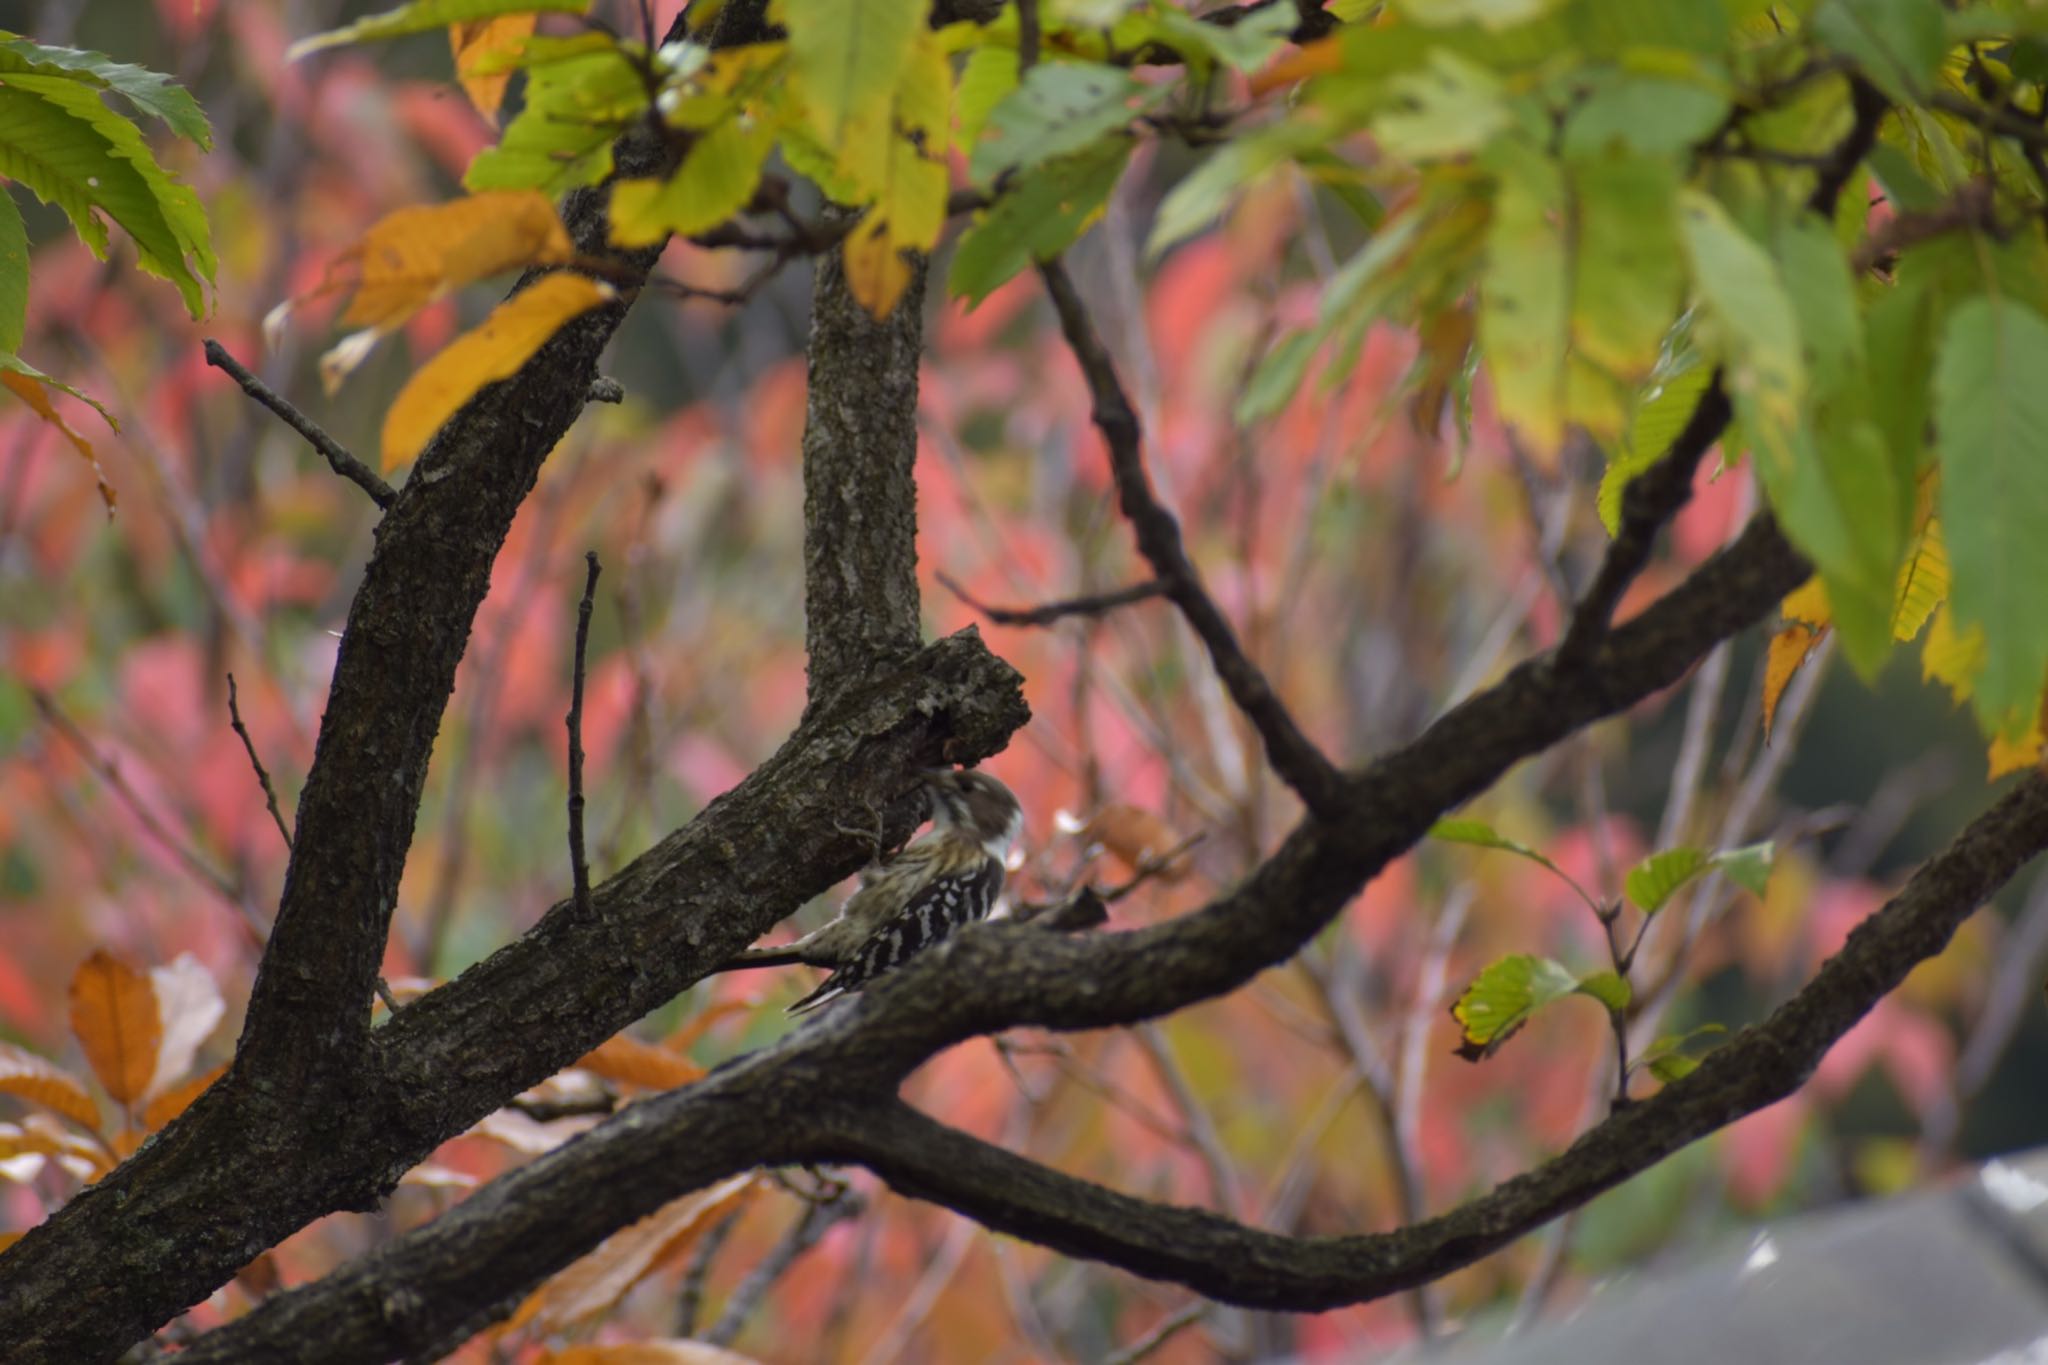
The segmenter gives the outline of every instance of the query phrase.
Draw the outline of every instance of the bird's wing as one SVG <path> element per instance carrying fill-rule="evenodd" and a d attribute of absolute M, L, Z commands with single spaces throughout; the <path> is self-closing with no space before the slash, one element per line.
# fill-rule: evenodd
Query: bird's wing
<path fill-rule="evenodd" d="M 847 962 L 835 970 L 815 990 L 789 1008 L 793 1015 L 813 1009 L 844 993 L 849 993 L 940 941 L 965 924 L 984 918 L 999 894 L 1003 878 L 1003 867 L 991 858 L 958 875 L 934 879 L 894 917 L 877 928 Z"/>

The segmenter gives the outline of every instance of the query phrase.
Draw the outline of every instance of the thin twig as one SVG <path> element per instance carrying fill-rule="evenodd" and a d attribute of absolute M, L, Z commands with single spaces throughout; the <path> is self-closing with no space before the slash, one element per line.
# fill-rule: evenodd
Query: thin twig
<path fill-rule="evenodd" d="M 587 646 L 596 586 L 601 572 L 598 556 L 591 550 L 586 553 L 587 574 L 586 585 L 578 609 L 571 705 L 566 718 L 568 737 L 568 827 L 574 902 L 579 914 L 588 917 L 591 904 L 589 874 L 584 833 L 583 752 L 581 728 L 585 686 Z"/>
<path fill-rule="evenodd" d="M 1018 24 L 1018 55 L 1017 66 L 1020 80 L 1039 61 L 1041 41 L 1041 26 L 1037 0 L 1017 0 Z"/>
<path fill-rule="evenodd" d="M 739 1220 L 742 1210 L 735 1209 L 719 1220 L 699 1239 L 683 1276 L 677 1302 L 675 1334 L 683 1339 L 694 1337 L 706 1286 L 712 1264 Z"/>
<path fill-rule="evenodd" d="M 807 1203 L 799 1220 L 733 1291 L 715 1325 L 702 1339 L 721 1348 L 734 1342 L 771 1288 L 791 1266 L 838 1224 L 859 1216 L 867 1208 L 864 1198 L 845 1187 L 832 1197 Z"/>
<path fill-rule="evenodd" d="M 1317 816 L 1334 817 L 1344 810 L 1344 781 L 1340 772 L 1299 727 L 1262 672 L 1245 654 L 1233 629 L 1203 585 L 1184 549 L 1178 521 L 1156 498 L 1141 458 L 1141 426 L 1107 353 L 1063 264 L 1055 259 L 1039 267 L 1070 349 L 1084 371 L 1092 396 L 1092 416 L 1108 450 L 1121 509 L 1132 525 L 1140 550 L 1207 651 L 1230 696 L 1260 734 L 1273 768 Z"/>
<path fill-rule="evenodd" d="M 298 409 L 243 366 L 217 341 L 208 338 L 203 345 L 208 364 L 225 371 L 249 395 L 271 411 L 308 441 L 328 462 L 335 472 L 355 483 L 381 508 L 389 508 L 398 495 L 390 485 Z"/>
<path fill-rule="evenodd" d="M 288 851 L 293 847 L 293 837 L 281 812 L 279 803 L 270 776 L 261 762 L 250 734 L 239 712 L 237 686 L 233 673 L 226 673 L 229 707 L 232 727 L 241 740 L 266 799 L 267 808 Z"/>
<path fill-rule="evenodd" d="M 963 602 L 995 623 L 1014 626 L 1046 626 L 1071 617 L 1095 617 L 1122 606 L 1166 595 L 1169 590 L 1163 580 L 1153 579 L 1108 592 L 1066 599 L 1031 608 L 1010 608 L 994 606 L 977 600 L 948 575 L 941 573 L 936 576 L 939 583 Z"/>
<path fill-rule="evenodd" d="M 1136 1365 L 1164 1345 L 1176 1334 L 1203 1319 L 1216 1306 L 1208 1300 L 1194 1300 L 1166 1317 L 1133 1343 L 1103 1358 L 1104 1365 Z"/>

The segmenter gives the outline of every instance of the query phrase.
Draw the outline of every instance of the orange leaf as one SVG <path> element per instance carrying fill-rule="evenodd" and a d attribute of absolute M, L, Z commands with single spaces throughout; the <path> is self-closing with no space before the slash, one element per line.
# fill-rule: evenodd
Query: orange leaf
<path fill-rule="evenodd" d="M 325 280 L 312 292 L 316 295 L 355 284 L 357 292 L 340 323 L 388 332 L 446 291 L 510 269 L 565 263 L 574 257 L 574 247 L 549 198 L 537 191 L 486 191 L 444 204 L 410 206 L 386 215 L 330 265 Z"/>
<path fill-rule="evenodd" d="M 750 1013 L 757 1007 L 748 1001 L 733 999 L 709 1004 L 675 1030 L 662 1045 L 672 1052 L 681 1054 L 696 1044 L 714 1024 L 733 1015 Z"/>
<path fill-rule="evenodd" d="M 453 24 L 449 33 L 451 48 L 456 64 L 458 79 L 474 105 L 486 120 L 495 122 L 512 73 L 508 67 L 490 75 L 476 69 L 479 63 L 496 54 L 517 51 L 535 30 L 538 14 L 527 13 Z"/>
<path fill-rule="evenodd" d="M 70 985 L 70 1024 L 102 1086 L 117 1103 L 129 1107 L 144 1094 L 154 1073 L 161 1034 L 155 993 L 149 976 L 102 950 L 96 950 L 79 968 Z"/>
<path fill-rule="evenodd" d="M 149 1101 L 143 1111 L 142 1119 L 144 1128 L 151 1133 L 167 1125 L 226 1073 L 229 1064 L 222 1063 L 166 1090 Z"/>
<path fill-rule="evenodd" d="M 1325 38 L 1307 44 L 1277 59 L 1249 80 L 1250 93 L 1257 95 L 1316 76 L 1336 72 L 1341 68 L 1341 48 L 1336 38 Z"/>
<path fill-rule="evenodd" d="M 1794 675 L 1818 643 L 1824 631 L 1798 622 L 1784 628 L 1772 637 L 1767 650 L 1763 697 L 1763 718 L 1766 741 L 1769 735 L 1776 708 L 1785 689 Z"/>
<path fill-rule="evenodd" d="M 45 386 L 29 376 L 0 368 L 0 386 L 12 392 L 47 424 L 55 428 L 92 469 L 102 501 L 111 520 L 117 501 L 116 493 L 107 478 L 90 441 L 68 423 L 55 407 Z"/>
<path fill-rule="evenodd" d="M 611 1237 L 536 1290 L 513 1316 L 510 1326 L 531 1325 L 535 1335 L 548 1335 L 604 1314 L 668 1256 L 676 1255 L 726 1211 L 755 1191 L 759 1177 L 749 1172 L 677 1200 Z"/>
<path fill-rule="evenodd" d="M 692 1083 L 704 1075 L 703 1069 L 664 1047 L 648 1044 L 622 1034 L 613 1037 L 582 1058 L 576 1065 L 608 1079 L 646 1089 L 665 1090 Z"/>
<path fill-rule="evenodd" d="M 0 1093 L 12 1094 L 43 1106 L 91 1131 L 97 1131 L 100 1118 L 99 1108 L 82 1082 L 60 1067 L 14 1044 L 0 1042 Z"/>
<path fill-rule="evenodd" d="M 843 258 L 849 292 L 876 320 L 887 318 L 910 281 L 910 266 L 886 218 L 877 210 L 872 210 L 845 240 Z"/>
<path fill-rule="evenodd" d="M 386 470 L 413 460 L 445 422 L 486 384 L 512 376 L 564 323 L 613 297 L 612 288 L 577 274 L 558 273 L 549 275 L 495 308 L 479 327 L 455 340 L 413 375 L 387 413 L 382 432 L 383 465 Z"/>

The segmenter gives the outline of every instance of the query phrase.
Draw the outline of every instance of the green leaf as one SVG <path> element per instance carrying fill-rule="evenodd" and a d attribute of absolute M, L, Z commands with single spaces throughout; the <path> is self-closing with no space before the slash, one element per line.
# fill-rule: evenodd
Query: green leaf
<path fill-rule="evenodd" d="M 1488 69 L 1442 49 L 1430 52 L 1425 70 L 1398 73 L 1391 81 L 1392 102 L 1372 123 L 1373 134 L 1384 152 L 1413 162 L 1475 153 L 1510 125 L 1511 118 L 1499 80 Z"/>
<path fill-rule="evenodd" d="M 0 353 L 0 369 L 22 375 L 43 385 L 60 390 L 93 408 L 113 431 L 120 431 L 120 423 L 102 403 L 85 392 L 45 373 L 12 354 Z"/>
<path fill-rule="evenodd" d="M 1872 80 L 1897 103 L 1912 103 L 1929 89 L 1948 46 L 1941 7 L 1926 0 L 1827 0 L 1808 21 L 1811 32 L 1828 46 L 1854 60 Z"/>
<path fill-rule="evenodd" d="M 1249 425 L 1279 412 L 1297 391 L 1311 362 L 1327 336 L 1322 328 L 1311 327 L 1290 332 L 1274 345 L 1260 361 L 1239 397 L 1234 416 L 1239 425 Z"/>
<path fill-rule="evenodd" d="M 1680 889 L 1708 871 L 1719 870 L 1745 889 L 1761 896 L 1775 856 L 1774 844 L 1765 842 L 1713 854 L 1694 847 L 1679 847 L 1652 855 L 1630 871 L 1625 878 L 1625 895 L 1647 915 L 1655 915 Z"/>
<path fill-rule="evenodd" d="M 676 172 L 665 181 L 650 178 L 618 181 L 612 185 L 611 230 L 612 242 L 625 247 L 650 246 L 670 234 L 688 236 L 727 221 L 747 205 L 759 184 L 763 163 L 774 144 L 774 128 L 761 120 L 731 119 L 696 137 Z"/>
<path fill-rule="evenodd" d="M 1775 861 L 1775 843 L 1770 840 L 1720 852 L 1714 859 L 1716 867 L 1732 881 L 1759 898 L 1765 894 L 1768 878 Z"/>
<path fill-rule="evenodd" d="M 1506 28 L 1538 18 L 1557 7 L 1558 0 L 1399 0 L 1398 10 L 1419 24 L 1435 27 L 1446 27 L 1470 22 L 1494 29 Z"/>
<path fill-rule="evenodd" d="M 1307 139 L 1321 140 L 1322 133 L 1301 123 L 1283 122 L 1240 136 L 1224 144 L 1202 166 L 1176 184 L 1161 203 L 1146 247 L 1147 259 L 1155 259 L 1168 248 L 1210 224 L 1237 195 L 1278 167 L 1289 163 Z"/>
<path fill-rule="evenodd" d="M 177 134 L 211 151 L 212 139 L 210 127 L 196 100 L 167 75 L 115 61 L 99 52 L 46 46 L 12 35 L 0 35 L 0 73 L 26 73 L 60 75 L 118 93 L 138 110 L 161 119 Z"/>
<path fill-rule="evenodd" d="M 956 145 L 964 151 L 974 146 L 995 107 L 1018 86 L 1017 52 L 1013 49 L 997 46 L 982 46 L 970 53 L 960 72 L 956 94 Z"/>
<path fill-rule="evenodd" d="M 1566 967 L 1552 959 L 1519 953 L 1498 960 L 1486 967 L 1463 992 L 1450 1011 L 1462 1030 L 1462 1042 L 1456 1053 L 1470 1061 L 1479 1061 L 1491 1055 L 1526 1023 L 1535 1010 L 1579 992 L 1581 983 Z"/>
<path fill-rule="evenodd" d="M 1634 996 L 1628 981 L 1612 970 L 1603 970 L 1584 977 L 1578 983 L 1576 992 L 1599 1002 L 1612 1013 L 1619 1013 L 1628 1008 Z"/>
<path fill-rule="evenodd" d="M 1710 1036 L 1724 1035 L 1727 1031 L 1724 1025 L 1709 1022 L 1680 1035 L 1667 1035 L 1659 1038 L 1646 1049 L 1634 1065 L 1648 1068 L 1659 1080 L 1667 1084 L 1683 1078 L 1698 1067 L 1700 1061 L 1683 1050 L 1698 1040 Z"/>
<path fill-rule="evenodd" d="M 1826 583 L 1835 625 L 1853 664 L 1868 679 L 1889 654 L 1894 589 L 1911 506 L 1911 484 L 1899 477 L 1890 449 L 1874 420 L 1863 347 L 1863 324 L 1846 260 L 1826 227 L 1809 216 L 1777 233 L 1778 259 L 1805 346 L 1812 390 L 1809 421 L 1777 442 L 1761 439 L 1758 465 L 1774 508 L 1790 538 L 1814 560 Z"/>
<path fill-rule="evenodd" d="M 1871 400 L 1870 416 L 1889 444 L 1893 479 L 1901 490 L 1913 488 L 1926 451 L 1935 345 L 1933 294 L 1924 275 L 1901 271 L 1894 286 L 1881 291 L 1867 311 L 1865 344 Z M 1901 498 L 1901 511 L 1909 510 Z"/>
<path fill-rule="evenodd" d="M 1728 381 L 1732 395 L 1750 400 L 1773 427 L 1788 429 L 1798 426 L 1807 383 L 1796 316 L 1771 255 L 1737 226 L 1718 202 L 1703 192 L 1689 188 L 1679 191 L 1681 233 L 1695 285 L 1715 325 L 1728 361 Z"/>
<path fill-rule="evenodd" d="M 1501 156 L 1501 174 L 1482 277 L 1477 332 L 1480 348 L 1494 384 L 1501 415 L 1537 447 L 1554 451 L 1562 438 L 1567 409 L 1566 364 L 1570 318 L 1571 254 L 1567 239 L 1568 203 L 1561 168 L 1532 149 Z"/>
<path fill-rule="evenodd" d="M 13 75 L 0 85 L 0 175 L 18 180 L 46 201 L 63 210 L 89 248 L 104 258 L 107 238 L 92 209 L 104 211 L 135 240 L 142 267 L 174 282 L 193 317 L 204 315 L 205 303 L 201 274 L 210 281 L 214 264 L 203 213 L 194 194 L 157 167 L 136 129 L 106 106 L 92 87 L 61 76 Z"/>
<path fill-rule="evenodd" d="M 286 50 L 286 61 L 295 61 L 314 52 L 338 46 L 387 39 L 446 28 L 450 25 L 518 13 L 581 13 L 588 8 L 588 0 L 419 0 L 366 18 L 349 25 L 301 39 Z"/>
<path fill-rule="evenodd" d="M 1705 851 L 1693 847 L 1680 847 L 1654 854 L 1626 874 L 1624 888 L 1628 899 L 1647 915 L 1658 912 L 1678 890 L 1712 866 L 1712 859 Z"/>
<path fill-rule="evenodd" d="M 1652 382 L 1637 403 L 1625 439 L 1608 464 L 1597 493 L 1597 507 L 1600 518 L 1610 535 L 1618 533 L 1622 498 L 1629 481 L 1660 459 L 1685 427 L 1713 378 L 1713 370 L 1694 359 L 1689 367 Z"/>
<path fill-rule="evenodd" d="M 1676 210 L 1677 172 L 1669 161 L 1624 154 L 1604 156 L 1570 165 L 1578 230 L 1575 246 L 1571 336 L 1578 353 L 1594 365 L 1626 379 L 1632 386 L 1648 376 L 1678 313 L 1685 286 L 1683 259 L 1678 246 Z"/>
<path fill-rule="evenodd" d="M 1943 331 L 1934 380 L 1934 403 L 1941 461 L 1940 508 L 1952 570 L 1952 607 L 1960 625 L 1982 625 L 1989 653 L 1972 698 L 1986 730 L 2009 737 L 2024 732 L 2036 715 L 2048 667 L 2048 614 L 2041 611 L 2040 596 L 2048 569 L 2048 419 L 2048 320 L 2014 299 L 1980 294 L 1954 308 Z"/>
<path fill-rule="evenodd" d="M 1054 159 L 1023 173 L 958 243 L 949 272 L 948 289 L 975 306 L 992 291 L 1035 261 L 1047 261 L 1069 247 L 1100 211 L 1121 174 L 1133 143 L 1127 138 L 1111 138 L 1072 156 Z"/>
<path fill-rule="evenodd" d="M 1238 23 L 1229 26 L 1200 20 L 1177 8 L 1165 7 L 1156 12 L 1164 42 L 1191 60 L 1207 59 L 1221 62 L 1239 71 L 1250 71 L 1266 65 L 1285 45 L 1299 17 L 1289 5 L 1272 5 L 1246 13 Z"/>
<path fill-rule="evenodd" d="M 1025 169 L 1056 157 L 1078 152 L 1107 135 L 1123 130 L 1138 114 L 1164 97 L 1166 89 L 1149 87 L 1116 67 L 1080 62 L 1038 64 L 1028 72 L 1021 85 L 993 109 L 985 135 L 970 154 L 970 172 L 975 182 L 987 184 L 1007 170 Z"/>
<path fill-rule="evenodd" d="M 525 106 L 505 130 L 497 147 L 486 149 L 473 159 L 462 180 L 470 191 L 532 188 L 553 194 L 602 181 L 612 170 L 612 143 L 624 128 L 644 115 L 647 93 L 636 71 L 616 48 L 607 49 L 537 66 L 529 73 Z"/>
<path fill-rule="evenodd" d="M 1618 71 L 1600 77 L 1589 95 L 1572 109 L 1564 125 L 1562 152 L 1567 159 L 1584 158 L 1617 148 L 1655 157 L 1675 157 L 1705 140 L 1725 120 L 1730 104 L 1725 92 L 1696 84 Z"/>
<path fill-rule="evenodd" d="M 838 160 L 862 149 L 860 144 L 890 137 L 889 113 L 900 77 L 929 9 L 929 0 L 781 0 L 781 17 L 790 34 L 791 83 L 819 140 Z"/>
<path fill-rule="evenodd" d="M 0 187 L 0 352 L 11 354 L 19 351 L 26 335 L 26 314 L 28 295 L 28 245 L 25 227 L 18 208 L 4 187 Z"/>

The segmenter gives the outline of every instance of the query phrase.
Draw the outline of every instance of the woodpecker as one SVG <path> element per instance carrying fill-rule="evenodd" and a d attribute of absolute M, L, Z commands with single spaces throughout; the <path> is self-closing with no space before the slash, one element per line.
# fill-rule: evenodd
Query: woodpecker
<path fill-rule="evenodd" d="M 1015 797 L 1000 781 L 980 772 L 937 770 L 924 779 L 932 797 L 932 830 L 862 877 L 862 883 L 834 920 L 783 948 L 748 950 L 732 966 L 764 966 L 795 961 L 832 970 L 815 990 L 788 1008 L 791 1014 L 803 1013 L 856 990 L 967 924 L 985 919 L 1001 894 L 1008 851 L 1022 828 L 1022 811 Z"/>

